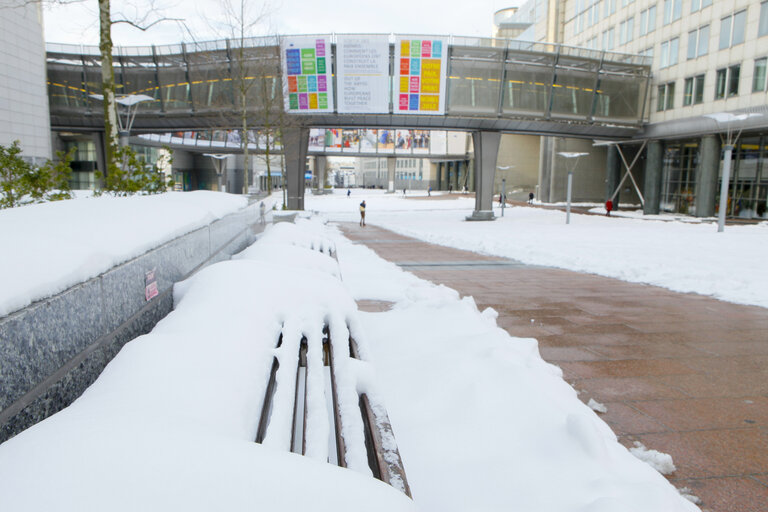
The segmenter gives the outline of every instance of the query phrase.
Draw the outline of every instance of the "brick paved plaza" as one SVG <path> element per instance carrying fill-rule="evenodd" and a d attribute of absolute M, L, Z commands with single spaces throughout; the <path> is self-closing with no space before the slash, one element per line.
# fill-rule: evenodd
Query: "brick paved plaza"
<path fill-rule="evenodd" d="M 607 413 L 601 415 L 627 447 L 637 442 L 673 456 L 677 471 L 667 477 L 678 488 L 687 487 L 702 500 L 701 509 L 712 512 L 768 512 L 768 309 L 737 305 L 702 296 L 672 292 L 665 289 L 552 268 L 526 266 L 513 261 L 429 244 L 373 226 L 362 227 L 342 223 L 343 233 L 354 242 L 367 245 L 380 256 L 427 280 L 445 285 L 474 298 L 481 310 L 489 306 L 499 312 L 498 324 L 513 336 L 537 338 L 544 359 L 563 368 L 564 378 L 575 387 L 584 403 L 592 398 L 606 405 Z"/>

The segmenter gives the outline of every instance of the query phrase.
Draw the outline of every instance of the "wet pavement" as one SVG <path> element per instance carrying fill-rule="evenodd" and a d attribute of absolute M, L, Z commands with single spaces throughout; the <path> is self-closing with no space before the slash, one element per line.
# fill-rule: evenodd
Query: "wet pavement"
<path fill-rule="evenodd" d="M 345 235 L 354 242 L 367 245 L 381 256 L 424 279 L 449 286 L 463 295 L 472 295 L 481 310 L 490 306 L 499 313 L 498 324 L 513 336 L 537 338 L 542 358 L 563 368 L 564 378 L 575 387 L 584 403 L 592 398 L 608 407 L 603 417 L 626 447 L 641 442 L 648 448 L 672 455 L 677 471 L 667 477 L 677 488 L 687 488 L 702 500 L 701 509 L 712 512 L 768 512 L 768 309 L 733 304 L 698 295 L 678 293 L 656 287 L 546 267 L 526 266 L 514 261 L 429 244 L 376 227 L 340 224 Z M 386 305 L 365 304 L 366 310 L 386 309 Z"/>

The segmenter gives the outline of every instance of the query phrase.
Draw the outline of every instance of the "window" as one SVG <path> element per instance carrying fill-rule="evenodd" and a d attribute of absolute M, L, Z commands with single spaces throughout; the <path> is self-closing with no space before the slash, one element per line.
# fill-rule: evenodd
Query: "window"
<path fill-rule="evenodd" d="M 721 29 L 719 43 L 719 49 L 723 49 L 740 44 L 744 43 L 744 37 L 746 17 L 746 10 L 744 10 L 721 19 Z"/>
<path fill-rule="evenodd" d="M 691 77 L 685 79 L 684 85 L 683 106 L 688 106 L 692 105 L 693 99 L 693 81 L 695 80 Z"/>
<path fill-rule="evenodd" d="M 703 103 L 704 99 L 704 85 L 705 75 L 703 74 L 695 77 L 694 84 L 694 104 L 699 104 Z"/>
<path fill-rule="evenodd" d="M 604 17 L 606 18 L 615 13 L 616 11 L 616 0 L 605 0 Z"/>
<path fill-rule="evenodd" d="M 675 38 L 671 40 L 661 43 L 660 68 L 663 68 L 677 64 L 678 60 L 679 46 L 679 38 Z"/>
<path fill-rule="evenodd" d="M 640 36 L 650 33 L 654 31 L 656 27 L 656 6 L 654 5 L 645 10 L 641 11 L 640 16 Z"/>
<path fill-rule="evenodd" d="M 681 18 L 682 12 L 682 0 L 664 0 L 664 25 L 666 25 Z"/>
<path fill-rule="evenodd" d="M 625 44 L 633 40 L 634 34 L 634 17 L 631 17 L 626 20 L 620 23 L 619 30 L 619 44 Z"/>
<path fill-rule="evenodd" d="M 728 97 L 738 95 L 740 72 L 740 65 L 736 65 L 728 68 Z"/>
<path fill-rule="evenodd" d="M 709 49 L 710 29 L 710 25 L 706 25 L 699 28 L 698 39 L 698 49 L 697 56 L 702 56 L 707 54 Z"/>
<path fill-rule="evenodd" d="M 574 28 L 574 32 L 578 34 L 597 23 L 599 19 L 599 0 L 577 0 L 575 5 Z"/>
<path fill-rule="evenodd" d="M 709 29 L 709 25 L 701 27 L 696 30 L 689 32 L 688 37 L 687 59 L 691 60 L 708 53 Z"/>
<path fill-rule="evenodd" d="M 766 91 L 766 69 L 768 62 L 768 58 L 764 58 L 759 59 L 755 60 L 752 91 L 755 92 Z"/>
<path fill-rule="evenodd" d="M 727 69 L 719 69 L 716 73 L 715 99 L 721 99 L 725 97 L 725 93 L 727 73 Z"/>
<path fill-rule="evenodd" d="M 603 39 L 602 44 L 603 50 L 612 50 L 614 47 L 614 28 L 612 27 L 603 33 Z"/>
<path fill-rule="evenodd" d="M 653 58 L 654 51 L 654 47 L 650 47 L 640 52 L 640 55 L 647 57 Z"/>
<path fill-rule="evenodd" d="M 709 6 L 712 5 L 712 0 L 692 0 L 691 5 L 691 12 L 695 12 L 699 10 Z"/>
<path fill-rule="evenodd" d="M 758 37 L 768 35 L 768 1 L 763 1 L 760 6 L 760 11 L 758 29 Z"/>
<path fill-rule="evenodd" d="M 717 70 L 716 75 L 715 99 L 723 99 L 727 96 L 730 97 L 738 94 L 740 74 L 740 63 L 726 68 Z"/>
<path fill-rule="evenodd" d="M 695 104 L 699 104 L 703 102 L 704 79 L 705 75 L 697 75 L 699 76 L 686 78 L 685 81 L 684 87 L 683 106 L 689 106 Z"/>
<path fill-rule="evenodd" d="M 658 86 L 657 108 L 657 112 L 661 111 L 670 110 L 674 108 L 674 97 L 675 83 L 671 81 L 670 83 L 664 84 Z"/>

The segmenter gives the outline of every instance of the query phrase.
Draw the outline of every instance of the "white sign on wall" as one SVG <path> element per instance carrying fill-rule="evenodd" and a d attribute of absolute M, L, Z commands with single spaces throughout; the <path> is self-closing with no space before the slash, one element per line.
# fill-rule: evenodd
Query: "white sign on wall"
<path fill-rule="evenodd" d="M 290 113 L 310 113 L 333 112 L 333 89 L 331 67 L 331 47 L 330 40 L 326 37 L 308 37 L 287 37 L 282 40 L 281 49 L 281 55 L 283 70 L 283 86 L 285 105 L 285 110 Z"/>
<path fill-rule="evenodd" d="M 388 36 L 349 36 L 338 36 L 336 49 L 337 63 L 338 113 L 389 113 L 389 47 Z"/>
<path fill-rule="evenodd" d="M 436 38 L 407 38 L 397 37 L 395 44 L 395 82 L 394 107 L 393 114 L 424 114 L 439 115 L 445 112 L 445 93 L 448 44 L 444 39 Z"/>

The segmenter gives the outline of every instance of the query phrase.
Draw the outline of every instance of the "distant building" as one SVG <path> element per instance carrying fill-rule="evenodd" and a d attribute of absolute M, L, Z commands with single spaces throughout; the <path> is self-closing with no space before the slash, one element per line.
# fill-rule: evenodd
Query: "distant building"
<path fill-rule="evenodd" d="M 22 156 L 34 163 L 41 163 L 51 157 L 51 137 L 49 107 L 46 80 L 46 57 L 43 31 L 41 3 L 35 2 L 29 3 L 0 0 L 0 145 L 7 146 L 19 139 L 23 151 Z"/>
<path fill-rule="evenodd" d="M 503 10 L 496 13 L 496 32 L 501 35 L 518 31 L 517 39 L 565 44 L 597 51 L 610 51 L 644 55 L 652 58 L 653 81 L 650 94 L 646 101 L 647 123 L 638 139 L 647 143 L 633 172 L 644 195 L 646 212 L 668 211 L 703 216 L 716 214 L 722 168 L 721 136 L 727 129 L 705 115 L 715 113 L 758 113 L 762 116 L 749 118 L 731 128 L 744 131 L 735 148 L 729 189 L 728 216 L 768 218 L 766 199 L 768 192 L 768 0 L 735 0 L 731 2 L 699 0 L 531 0 L 509 15 Z M 568 150 L 590 152 L 590 160 L 583 174 L 604 172 L 602 176 L 589 177 L 597 187 L 601 177 L 606 183 L 606 195 L 616 188 L 623 169 L 615 150 L 592 146 L 591 141 L 541 139 L 540 165 L 547 166 L 561 146 L 568 145 Z M 640 200 L 626 181 L 620 197 L 633 203 Z M 539 183 L 551 200 L 559 200 L 559 191 L 549 184 Z M 630 156 L 642 146 L 638 143 L 633 147 L 624 145 Z"/>

